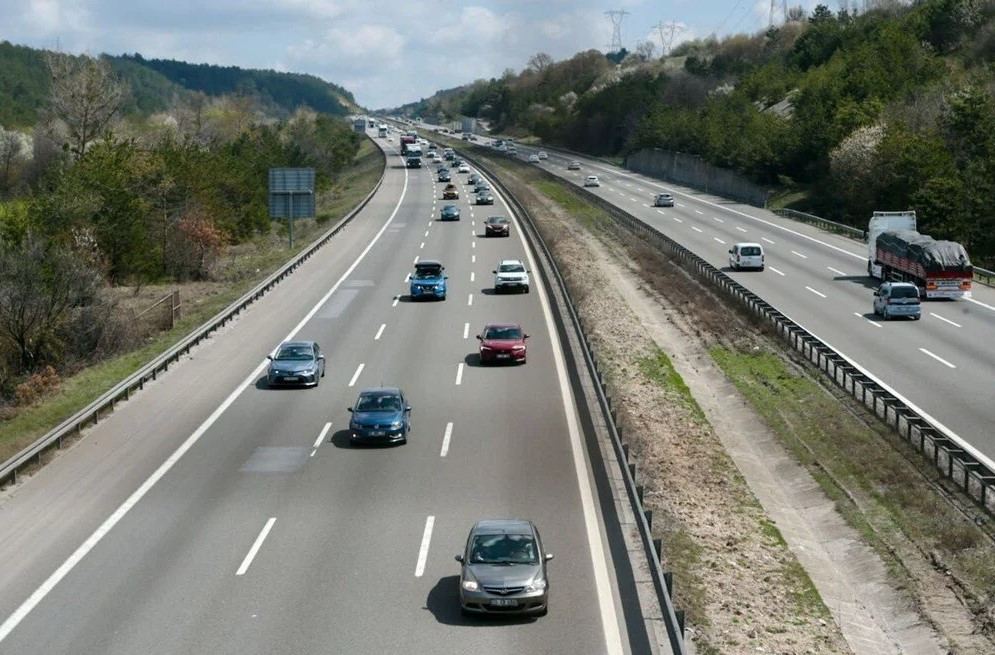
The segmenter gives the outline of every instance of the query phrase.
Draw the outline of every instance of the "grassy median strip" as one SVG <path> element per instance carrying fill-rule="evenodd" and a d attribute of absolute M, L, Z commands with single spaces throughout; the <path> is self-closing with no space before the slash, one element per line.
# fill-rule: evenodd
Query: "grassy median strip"
<path fill-rule="evenodd" d="M 286 230 L 277 230 L 238 247 L 238 254 L 231 257 L 232 263 L 224 272 L 222 280 L 207 291 L 194 297 L 184 293 L 184 285 L 167 285 L 162 287 L 162 294 L 179 287 L 183 301 L 183 317 L 172 329 L 158 334 L 139 348 L 85 368 L 70 377 L 63 379 L 58 390 L 31 406 L 22 408 L 9 420 L 0 421 L 0 462 L 4 462 L 86 406 L 151 360 L 183 339 L 197 327 L 229 305 L 304 248 L 332 222 L 346 214 L 373 189 L 383 170 L 383 159 L 378 148 L 368 141 L 363 143 L 352 167 L 345 171 L 321 207 L 319 221 L 309 220 L 295 224 L 295 248 L 291 252 L 286 244 Z"/>

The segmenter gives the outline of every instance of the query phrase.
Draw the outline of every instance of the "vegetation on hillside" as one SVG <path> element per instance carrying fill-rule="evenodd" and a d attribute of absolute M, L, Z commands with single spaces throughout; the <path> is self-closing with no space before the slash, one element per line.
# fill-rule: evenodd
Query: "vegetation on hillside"
<path fill-rule="evenodd" d="M 32 111 L 39 119 L 33 131 L 0 130 L 0 421 L 10 412 L 9 403 L 30 403 L 38 395 L 30 390 L 68 372 L 134 345 L 134 334 L 128 331 L 131 314 L 117 314 L 108 286 L 126 284 L 139 289 L 144 285 L 210 279 L 222 248 L 247 242 L 272 230 L 267 210 L 267 174 L 270 167 L 314 167 L 318 193 L 333 187 L 337 177 L 356 155 L 362 138 L 340 117 L 301 108 L 285 118 L 269 115 L 251 94 L 211 97 L 197 90 L 172 99 L 168 110 L 147 116 L 127 112 L 138 104 L 113 59 L 42 54 L 47 96 Z"/>
<path fill-rule="evenodd" d="M 474 116 L 488 120 L 496 131 L 533 134 L 548 142 L 597 155 L 622 154 L 648 146 L 695 153 L 710 163 L 735 170 L 768 187 L 806 189 L 800 208 L 863 228 L 872 210 L 917 209 L 921 231 L 963 242 L 977 264 L 995 268 L 995 96 L 995 72 L 995 3 L 991 0 L 917 0 L 911 3 L 879 2 L 860 16 L 819 6 L 808 16 L 795 12 L 797 20 L 752 36 L 742 35 L 684 43 L 662 61 L 630 53 L 618 66 L 598 51 L 587 51 L 559 63 L 536 57 L 524 71 L 474 83 L 401 109 L 409 113 Z"/>

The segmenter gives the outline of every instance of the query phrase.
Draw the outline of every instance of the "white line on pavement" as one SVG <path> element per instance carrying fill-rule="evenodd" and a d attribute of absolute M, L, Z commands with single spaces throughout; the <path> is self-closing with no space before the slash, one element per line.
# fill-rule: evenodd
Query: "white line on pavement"
<path fill-rule="evenodd" d="M 824 298 L 828 297 L 826 295 L 812 288 L 813 287 L 806 286 L 805 288 L 814 294 L 819 296 L 823 298 Z"/>
<path fill-rule="evenodd" d="M 237 577 L 245 574 L 276 521 L 275 517 L 269 518 L 236 572 Z"/>
<path fill-rule="evenodd" d="M 807 256 L 799 252 L 792 250 L 790 252 L 795 255 L 803 259 L 807 259 Z"/>
<path fill-rule="evenodd" d="M 827 269 L 834 273 L 838 275 L 844 276 L 847 275 L 843 272 L 835 268 L 827 266 Z"/>
<path fill-rule="evenodd" d="M 471 242 L 471 247 L 474 248 L 475 248 L 476 244 L 476 242 L 474 241 Z"/>
<path fill-rule="evenodd" d="M 882 326 L 881 324 L 874 321 L 875 320 L 868 319 L 858 312 L 853 312 L 853 314 L 859 318 L 863 318 L 868 321 L 867 322 L 876 327 L 881 328 Z"/>
<path fill-rule="evenodd" d="M 672 219 L 679 223 L 683 223 L 683 220 L 677 217 L 678 216 L 673 216 Z"/>
<path fill-rule="evenodd" d="M 775 242 L 765 237 L 761 237 L 761 240 L 773 245 Z"/>
<path fill-rule="evenodd" d="M 426 522 L 420 547 L 414 576 L 419 577 L 423 575 L 429 549 L 434 523 L 435 516 L 428 516 Z"/>
<path fill-rule="evenodd" d="M 700 233 L 704 231 L 699 228 L 695 226 L 691 226 L 692 229 Z"/>
<path fill-rule="evenodd" d="M 472 306 L 473 300 L 473 295 L 471 292 L 468 296 L 468 306 Z"/>
<path fill-rule="evenodd" d="M 427 229 L 424 235 L 426 237 L 430 236 L 429 235 L 429 231 Z"/>
<path fill-rule="evenodd" d="M 736 229 L 741 232 L 746 233 L 747 231 L 746 229 L 739 226 L 736 226 Z"/>
<path fill-rule="evenodd" d="M 354 386 L 358 378 L 365 366 L 365 363 L 360 363 L 357 368 L 348 385 L 350 387 Z"/>
<path fill-rule="evenodd" d="M 423 249 L 425 244 L 424 242 L 421 242 L 420 247 L 420 249 Z"/>
<path fill-rule="evenodd" d="M 416 256 L 414 259 L 413 263 L 416 264 L 417 264 L 420 258 L 420 256 Z"/>
<path fill-rule="evenodd" d="M 699 214 L 703 214 L 703 212 L 697 209 L 694 209 L 695 213 Z"/>
<path fill-rule="evenodd" d="M 375 335 L 374 340 L 379 340 L 381 337 L 385 329 L 386 325 L 387 324 L 381 324 L 381 325 Z"/>
<path fill-rule="evenodd" d="M 663 211 L 658 209 L 657 212 L 658 213 L 662 215 L 665 215 L 665 211 L 664 213 Z"/>
<path fill-rule="evenodd" d="M 473 282 L 475 281 L 475 273 L 471 271 L 470 276 L 470 281 Z"/>
<path fill-rule="evenodd" d="M 930 315 L 938 319 L 958 328 L 963 326 L 946 318 L 930 311 Z"/>
<path fill-rule="evenodd" d="M 724 223 L 724 220 L 720 218 L 713 216 L 712 219 L 720 223 Z"/>
<path fill-rule="evenodd" d="M 919 350 L 925 354 L 931 357 L 950 368 L 954 369 L 956 366 L 935 354 L 924 348 L 919 347 Z"/>
<path fill-rule="evenodd" d="M 725 244 L 726 242 L 723 240 L 717 237 L 713 237 L 714 240 L 721 244 Z"/>
<path fill-rule="evenodd" d="M 476 259 L 475 255 L 471 255 L 471 263 L 475 263 Z"/>
<path fill-rule="evenodd" d="M 463 334 L 463 338 L 466 339 L 468 338 L 470 325 L 467 321 L 464 326 Z"/>
<path fill-rule="evenodd" d="M 392 305 L 392 307 L 396 307 L 399 301 L 400 296 L 398 294 L 396 297 L 395 295 Z"/>
<path fill-rule="evenodd" d="M 453 422 L 448 422 L 446 426 L 441 449 L 440 456 L 445 458 L 449 449 L 453 426 Z"/>
<path fill-rule="evenodd" d="M 313 448 L 310 454 L 310 457 L 314 457 L 315 454 L 323 442 L 325 437 L 332 426 L 332 422 L 327 422 L 323 427 L 318 436 L 313 446 Z"/>
<path fill-rule="evenodd" d="M 461 385 L 463 372 L 464 368 L 464 364 L 459 362 L 455 382 L 456 386 Z"/>
<path fill-rule="evenodd" d="M 781 271 L 772 266 L 767 266 L 768 269 L 779 275 L 784 276 L 786 275 Z"/>
<path fill-rule="evenodd" d="M 683 207 L 681 208 L 685 207 L 685 205 L 680 203 L 674 203 L 679 207 Z"/>
<path fill-rule="evenodd" d="M 405 278 L 404 282 L 407 283 L 409 282 L 411 277 L 411 273 L 408 273 Z"/>

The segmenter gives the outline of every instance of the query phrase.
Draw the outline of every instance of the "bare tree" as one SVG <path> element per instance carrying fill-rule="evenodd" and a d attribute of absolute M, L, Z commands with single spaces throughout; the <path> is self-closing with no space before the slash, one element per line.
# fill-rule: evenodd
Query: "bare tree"
<path fill-rule="evenodd" d="M 554 63 L 553 58 L 548 54 L 544 52 L 539 52 L 532 55 L 529 59 L 527 65 L 527 69 L 537 73 L 541 73 Z"/>
<path fill-rule="evenodd" d="M 793 22 L 804 22 L 806 15 L 805 8 L 799 4 L 788 9 L 788 12 L 786 18 L 786 22 L 790 23 Z M 844 2 L 840 4 L 845 4 L 845 0 Z"/>
<path fill-rule="evenodd" d="M 115 76 L 107 61 L 86 56 L 75 57 L 56 52 L 46 52 L 45 59 L 51 78 L 51 104 L 54 114 L 66 122 L 69 132 L 68 149 L 76 160 L 84 156 L 88 144 L 103 133 L 119 113 L 127 97 L 127 86 Z"/>
<path fill-rule="evenodd" d="M 644 61 L 649 61 L 653 59 L 655 52 L 655 44 L 650 41 L 641 41 L 636 45 L 635 54 Z"/>
<path fill-rule="evenodd" d="M 0 127 L 0 197 L 6 194 L 14 185 L 13 176 L 15 163 L 22 155 L 24 148 L 23 141 L 19 134 L 13 131 L 7 131 Z"/>

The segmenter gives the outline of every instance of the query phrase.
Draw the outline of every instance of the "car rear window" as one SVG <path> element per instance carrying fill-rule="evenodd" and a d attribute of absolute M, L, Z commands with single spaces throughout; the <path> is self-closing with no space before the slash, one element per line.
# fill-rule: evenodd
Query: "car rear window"
<path fill-rule="evenodd" d="M 917 288 L 912 286 L 896 286 L 891 289 L 891 298 L 917 298 L 920 296 Z"/>
<path fill-rule="evenodd" d="M 744 256 L 758 256 L 762 253 L 760 247 L 754 246 L 748 246 L 740 249 L 740 254 Z"/>

